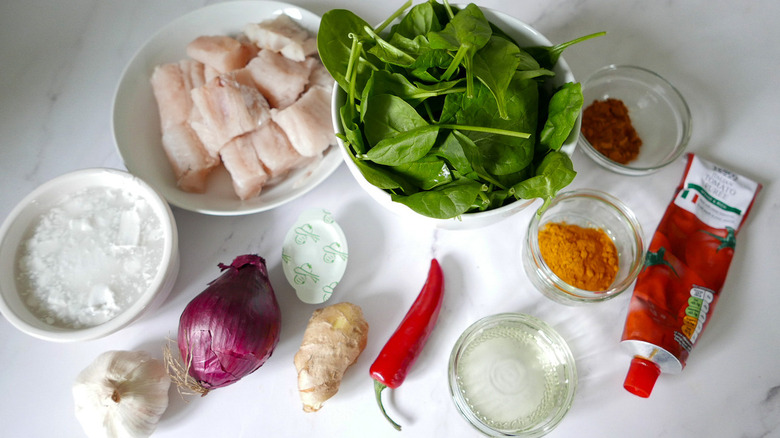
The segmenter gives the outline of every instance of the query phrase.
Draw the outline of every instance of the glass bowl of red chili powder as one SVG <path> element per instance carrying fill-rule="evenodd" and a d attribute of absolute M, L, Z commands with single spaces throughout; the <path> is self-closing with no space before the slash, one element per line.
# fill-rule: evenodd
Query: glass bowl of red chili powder
<path fill-rule="evenodd" d="M 580 189 L 559 194 L 546 209 L 534 215 L 530 222 L 523 248 L 522 258 L 525 271 L 532 283 L 542 294 L 555 301 L 570 305 L 601 302 L 613 298 L 623 292 L 634 282 L 642 267 L 644 258 L 643 232 L 635 214 L 622 202 L 610 194 L 590 189 Z"/>
<path fill-rule="evenodd" d="M 641 67 L 610 65 L 597 70 L 582 83 L 584 104 L 580 141 L 582 148 L 594 161 L 608 170 L 627 175 L 645 175 L 656 171 L 679 158 L 687 147 L 691 133 L 691 114 L 685 99 L 675 87 L 660 75 Z"/>

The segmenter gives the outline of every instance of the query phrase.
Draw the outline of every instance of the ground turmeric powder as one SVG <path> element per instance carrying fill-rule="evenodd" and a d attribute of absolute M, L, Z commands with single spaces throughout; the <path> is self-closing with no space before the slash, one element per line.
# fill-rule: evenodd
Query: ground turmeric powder
<path fill-rule="evenodd" d="M 615 278 L 618 270 L 618 259 L 617 250 L 613 242 L 603 230 L 594 228 L 585 228 L 572 224 L 552 222 L 545 225 L 538 233 L 538 241 L 541 254 L 545 262 L 556 275 L 571 286 L 590 291 L 599 291 L 606 290 L 611 285 Z"/>

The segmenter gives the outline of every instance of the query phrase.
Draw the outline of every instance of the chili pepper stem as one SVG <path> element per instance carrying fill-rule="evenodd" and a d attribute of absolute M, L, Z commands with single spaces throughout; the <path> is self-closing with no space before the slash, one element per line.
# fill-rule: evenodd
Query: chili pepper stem
<path fill-rule="evenodd" d="M 391 417 L 387 414 L 382 402 L 381 398 L 381 394 L 382 390 L 386 388 L 386 386 L 377 380 L 374 380 L 374 386 L 376 399 L 380 409 L 385 418 L 386 418 L 397 431 L 401 431 L 401 426 L 391 419 Z"/>

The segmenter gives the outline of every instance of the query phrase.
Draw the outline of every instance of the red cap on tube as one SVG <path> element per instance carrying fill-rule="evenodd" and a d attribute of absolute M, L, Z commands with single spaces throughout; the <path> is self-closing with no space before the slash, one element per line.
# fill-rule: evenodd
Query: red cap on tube
<path fill-rule="evenodd" d="M 650 360 L 636 356 L 632 360 L 628 373 L 624 382 L 624 388 L 630 392 L 640 397 L 648 398 L 658 377 L 661 373 L 660 367 Z"/>

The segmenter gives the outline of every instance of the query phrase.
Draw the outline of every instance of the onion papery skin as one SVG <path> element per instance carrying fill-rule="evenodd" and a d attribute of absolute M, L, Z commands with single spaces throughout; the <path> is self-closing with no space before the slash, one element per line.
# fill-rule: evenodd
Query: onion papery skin
<path fill-rule="evenodd" d="M 197 380 L 202 387 L 208 390 L 224 387 L 233 383 L 257 370 L 270 357 L 279 341 L 281 325 L 281 312 L 268 276 L 265 260 L 257 254 L 240 255 L 228 266 L 220 264 L 223 273 L 185 307 L 180 319 L 178 337 L 179 351 L 190 376 Z"/>

